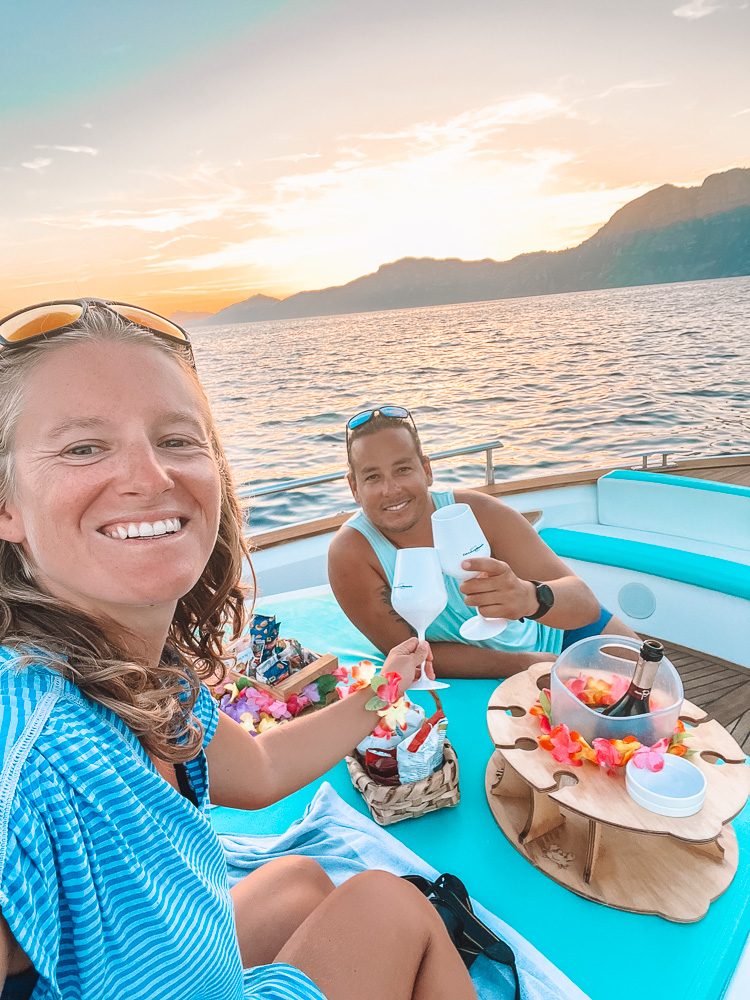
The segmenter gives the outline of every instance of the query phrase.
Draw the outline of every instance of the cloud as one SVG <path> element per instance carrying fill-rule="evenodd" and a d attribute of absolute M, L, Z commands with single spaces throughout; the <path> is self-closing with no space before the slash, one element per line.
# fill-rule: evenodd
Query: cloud
<path fill-rule="evenodd" d="M 270 162 L 299 162 L 308 159 L 316 159 L 321 157 L 322 153 L 306 153 L 302 153 L 290 154 L 271 158 Z"/>
<path fill-rule="evenodd" d="M 49 158 L 38 157 L 31 161 L 27 162 L 22 162 L 21 166 L 34 171 L 40 171 L 49 166 L 53 161 Z"/>
<path fill-rule="evenodd" d="M 275 269 L 286 272 L 299 262 L 308 272 L 301 281 L 330 283 L 326 269 L 344 246 L 358 247 L 358 261 L 350 260 L 352 269 L 366 268 L 398 255 L 477 256 L 512 255 L 520 241 L 521 249 L 537 249 L 544 236 L 526 233 L 528 207 L 543 191 L 546 198 L 557 187 L 559 168 L 576 158 L 570 150 L 535 143 L 526 132 L 522 140 L 510 130 L 547 120 L 579 117 L 556 96 L 533 93 L 468 110 L 441 121 L 417 121 L 395 131 L 339 135 L 337 144 L 316 168 L 303 162 L 313 157 L 287 157 L 299 167 L 252 190 L 252 179 L 242 202 L 233 207 L 231 236 L 224 226 L 221 245 L 148 265 L 155 272 L 212 272 L 260 267 L 268 274 Z M 249 228 L 253 231 L 239 240 L 240 232 Z M 362 233 L 368 234 L 362 250 Z"/>
<path fill-rule="evenodd" d="M 211 203 L 200 205 L 184 205 L 179 207 L 165 208 L 138 211 L 128 210 L 95 211 L 68 217 L 37 217 L 30 221 L 51 227 L 84 230 L 123 228 L 151 232 L 168 233 L 180 228 L 201 222 L 212 221 L 221 218 L 224 213 L 224 205 Z"/>
<path fill-rule="evenodd" d="M 672 14 L 677 17 L 693 20 L 702 18 L 709 15 L 722 7 L 724 5 L 714 3 L 709 0 L 689 0 L 689 2 L 677 8 L 673 9 Z"/>
<path fill-rule="evenodd" d="M 35 145 L 34 149 L 43 150 L 45 149 L 50 150 L 68 152 L 78 154 L 87 154 L 93 156 L 98 155 L 98 150 L 92 147 L 86 146 L 74 146 L 52 145 Z"/>
<path fill-rule="evenodd" d="M 558 98 L 544 94 L 530 94 L 464 112 L 443 123 L 419 122 L 399 131 L 358 134 L 341 136 L 342 140 L 352 139 L 369 140 L 411 140 L 424 144 L 486 136 L 502 131 L 509 125 L 530 124 L 555 114 L 570 113 Z"/>
<path fill-rule="evenodd" d="M 741 116 L 741 115 L 750 114 L 750 107 L 743 109 L 733 114 L 731 117 L 735 118 Z"/>
<path fill-rule="evenodd" d="M 150 248 L 155 251 L 158 251 L 179 241 L 187 239 L 198 239 L 203 238 L 198 234 L 184 233 L 157 244 L 149 244 Z"/>
<path fill-rule="evenodd" d="M 600 93 L 595 94 L 590 97 L 580 100 L 595 100 L 604 99 L 610 96 L 617 94 L 635 90 L 644 90 L 663 87 L 667 85 L 665 81 L 656 81 L 636 80 L 610 86 Z"/>
<path fill-rule="evenodd" d="M 80 231 L 90 230 L 123 229 L 151 233 L 179 234 L 175 231 L 200 224 L 213 222 L 245 212 L 244 203 L 247 197 L 244 190 L 222 179 L 223 168 L 202 164 L 184 176 L 147 171 L 147 177 L 169 189 L 170 195 L 153 196 L 144 200 L 138 208 L 97 209 L 66 216 L 60 215 L 38 216 L 28 220 L 45 226 Z M 184 194 L 171 194 L 180 188 L 184 188 Z"/>

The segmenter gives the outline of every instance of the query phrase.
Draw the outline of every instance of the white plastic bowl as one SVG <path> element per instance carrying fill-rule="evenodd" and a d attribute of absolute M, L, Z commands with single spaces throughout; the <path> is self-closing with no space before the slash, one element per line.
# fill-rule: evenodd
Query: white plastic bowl
<path fill-rule="evenodd" d="M 665 754 L 663 770 L 653 772 L 645 768 L 636 767 L 632 758 L 626 765 L 626 789 L 631 798 L 637 803 L 652 812 L 669 817 L 685 817 L 697 813 L 701 808 L 705 799 L 707 786 L 706 778 L 702 771 L 688 760 L 673 754 Z"/>

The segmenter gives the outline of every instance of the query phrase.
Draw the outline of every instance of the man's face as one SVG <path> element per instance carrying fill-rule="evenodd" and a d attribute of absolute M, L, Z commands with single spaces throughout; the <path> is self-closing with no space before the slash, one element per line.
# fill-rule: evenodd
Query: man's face
<path fill-rule="evenodd" d="M 353 496 L 373 524 L 387 536 L 411 530 L 425 517 L 429 517 L 433 509 L 428 490 L 433 481 L 429 460 L 421 462 L 409 430 L 404 427 L 394 427 L 363 435 L 352 441 L 350 455 L 353 472 L 348 477 Z"/>

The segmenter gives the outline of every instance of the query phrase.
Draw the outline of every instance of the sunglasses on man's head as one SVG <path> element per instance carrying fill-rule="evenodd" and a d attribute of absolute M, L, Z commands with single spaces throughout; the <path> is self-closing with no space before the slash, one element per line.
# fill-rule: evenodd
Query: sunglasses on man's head
<path fill-rule="evenodd" d="M 351 431 L 365 424 L 375 416 L 380 415 L 388 418 L 399 419 L 409 419 L 414 423 L 410 413 L 406 408 L 399 406 L 388 405 L 380 407 L 364 410 L 353 416 L 347 423 L 347 431 Z"/>
<path fill-rule="evenodd" d="M 0 349 L 22 347 L 41 339 L 48 339 L 73 329 L 82 319 L 91 305 L 109 310 L 130 322 L 158 336 L 178 342 L 187 347 L 192 361 L 192 352 L 188 335 L 183 329 L 169 320 L 149 310 L 125 303 L 89 298 L 40 303 L 17 311 L 0 320 Z"/>

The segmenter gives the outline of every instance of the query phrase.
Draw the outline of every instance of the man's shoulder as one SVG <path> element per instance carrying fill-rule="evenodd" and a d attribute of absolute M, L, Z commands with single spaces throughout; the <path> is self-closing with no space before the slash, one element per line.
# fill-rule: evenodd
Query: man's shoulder
<path fill-rule="evenodd" d="M 348 561 L 354 558 L 360 558 L 368 553 L 373 553 L 371 544 L 362 532 L 356 529 L 351 523 L 347 522 L 340 527 L 335 534 L 330 544 L 328 552 L 329 562 L 343 560 Z"/>

